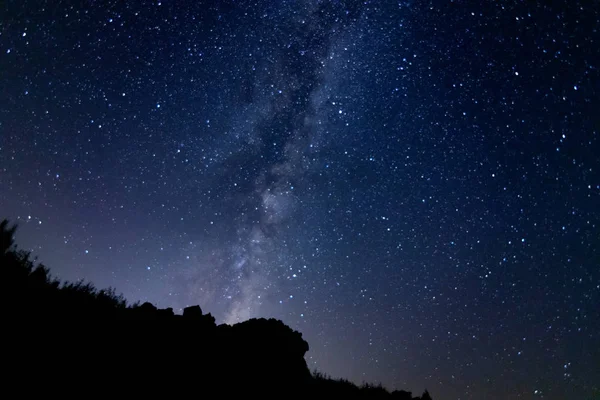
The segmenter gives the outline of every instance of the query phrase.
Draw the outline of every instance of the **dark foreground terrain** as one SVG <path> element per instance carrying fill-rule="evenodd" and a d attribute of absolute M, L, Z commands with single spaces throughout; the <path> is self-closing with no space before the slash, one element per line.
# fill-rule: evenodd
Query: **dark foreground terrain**
<path fill-rule="evenodd" d="M 3 297 L 2 306 L 2 351 L 4 392 L 20 397 L 34 395 L 76 397 L 116 396 L 221 397 L 256 395 L 264 397 L 294 398 L 311 396 L 339 398 L 376 398 L 413 399 L 410 392 L 398 391 L 390 392 L 380 386 L 365 385 L 359 387 L 348 381 L 330 379 L 319 373 L 311 374 L 304 359 L 309 346 L 301 334 L 275 319 L 253 319 L 232 326 L 215 324 L 215 319 L 196 306 L 186 308 L 182 315 L 175 315 L 172 309 L 158 309 L 149 303 L 129 305 L 111 290 L 97 290 L 89 283 L 62 283 L 51 278 L 46 267 L 31 260 L 29 253 L 17 249 L 13 242 L 14 230 L 5 219 L 0 225 L 0 273 Z M 431 399 L 426 391 L 419 399 Z"/>

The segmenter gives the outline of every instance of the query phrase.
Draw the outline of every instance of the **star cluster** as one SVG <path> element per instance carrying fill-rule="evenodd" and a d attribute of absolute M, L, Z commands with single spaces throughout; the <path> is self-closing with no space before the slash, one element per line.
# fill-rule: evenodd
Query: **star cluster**
<path fill-rule="evenodd" d="M 225 324 L 261 316 L 278 318 L 302 332 L 310 344 L 309 367 L 358 382 L 381 382 L 388 387 L 420 392 L 427 387 L 435 399 L 539 399 L 590 398 L 600 395 L 600 171 L 600 33 L 600 10 L 596 2 L 579 2 L 339 1 L 152 1 L 126 2 L 6 1 L 0 13 L 0 215 L 21 224 L 17 241 L 37 255 L 62 280 L 90 280 L 100 287 L 113 286 L 128 298 L 179 309 L 197 303 Z"/>

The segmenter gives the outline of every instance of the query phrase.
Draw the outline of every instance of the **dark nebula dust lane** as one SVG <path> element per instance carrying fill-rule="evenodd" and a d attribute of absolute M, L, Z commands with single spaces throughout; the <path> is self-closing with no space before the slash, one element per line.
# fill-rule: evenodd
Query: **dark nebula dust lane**
<path fill-rule="evenodd" d="M 303 333 L 311 348 L 306 357 L 311 368 L 358 382 L 374 382 L 420 394 L 426 387 L 435 399 L 585 399 L 600 396 L 600 277 L 600 50 L 600 7 L 597 2 L 515 2 L 237 1 L 162 1 L 73 3 L 41 1 L 8 1 L 0 4 L 0 216 L 20 224 L 17 241 L 37 255 L 61 280 L 91 280 L 98 287 L 112 286 L 132 302 L 139 300 L 178 310 L 196 303 L 222 323 L 233 323 L 256 317 L 275 317 Z"/>

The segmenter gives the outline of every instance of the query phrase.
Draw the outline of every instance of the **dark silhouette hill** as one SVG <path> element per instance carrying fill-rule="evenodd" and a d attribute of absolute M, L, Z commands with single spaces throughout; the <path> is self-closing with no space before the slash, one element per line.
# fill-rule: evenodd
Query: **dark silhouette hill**
<path fill-rule="evenodd" d="M 112 289 L 98 290 L 90 283 L 62 283 L 51 277 L 47 268 L 31 259 L 30 253 L 16 249 L 13 239 L 16 228 L 6 220 L 0 223 L 0 287 L 3 299 L 1 303 L 3 380 L 5 392 L 26 396 L 44 395 L 77 396 L 120 396 L 219 397 L 241 396 L 282 397 L 387 398 L 412 400 L 411 392 L 399 391 L 389 392 L 381 386 L 365 385 L 359 387 L 347 380 L 333 380 L 318 372 L 311 374 L 303 357 L 310 347 L 301 334 L 275 319 L 253 319 L 233 325 L 216 325 L 214 316 L 204 313 L 199 306 L 187 307 L 181 315 L 176 315 L 171 308 L 159 309 L 150 303 L 127 305 L 126 300 Z M 430 400 L 426 391 L 420 399 Z"/>

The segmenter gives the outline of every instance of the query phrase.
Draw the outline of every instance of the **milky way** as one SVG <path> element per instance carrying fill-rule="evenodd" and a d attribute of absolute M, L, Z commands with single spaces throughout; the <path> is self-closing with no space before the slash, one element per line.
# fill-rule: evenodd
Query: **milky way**
<path fill-rule="evenodd" d="M 376 2 L 302 1 L 192 1 L 88 2 L 74 6 L 61 2 L 8 1 L 0 6 L 0 215 L 20 224 L 17 242 L 38 256 L 62 280 L 88 279 L 100 287 L 113 286 L 131 301 L 147 301 L 177 310 L 196 303 L 224 324 L 256 317 L 276 317 L 303 333 L 312 348 L 306 355 L 310 367 L 360 383 L 366 381 L 419 393 L 426 388 L 438 399 L 535 399 L 594 398 L 600 395 L 600 152 L 599 5 L 595 2 L 555 2 L 548 6 L 531 2 Z"/>

